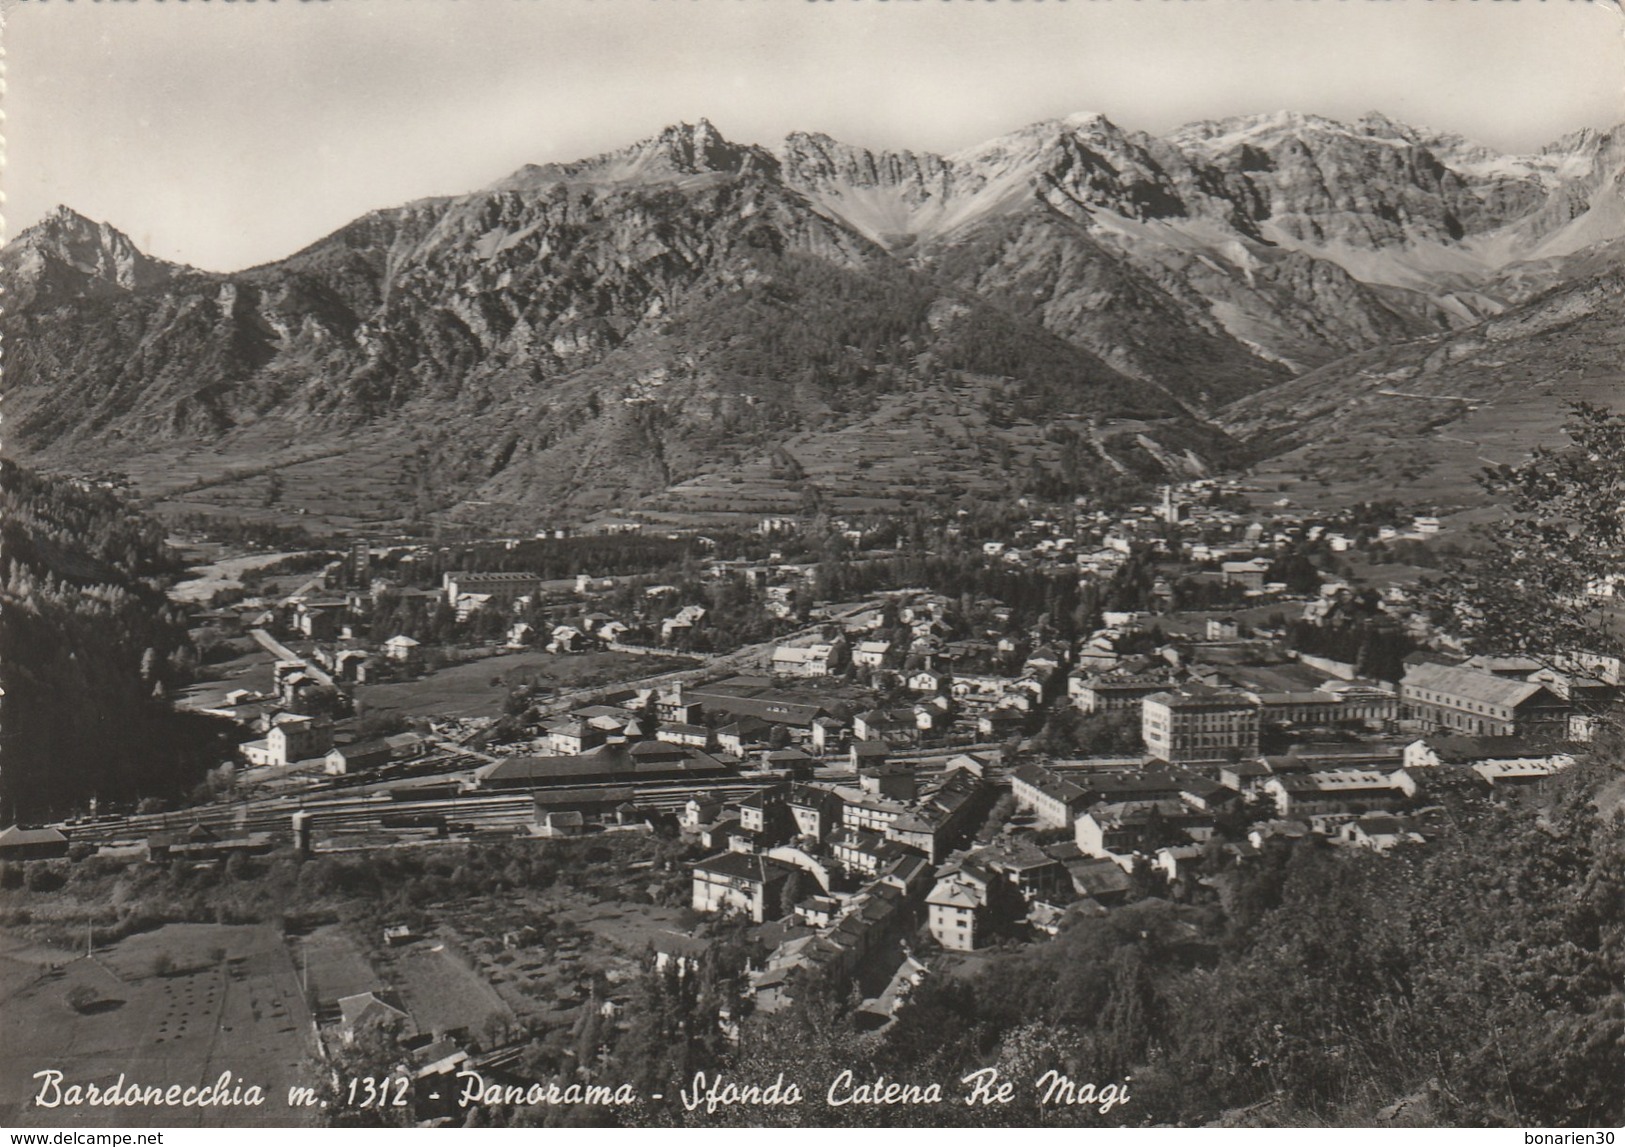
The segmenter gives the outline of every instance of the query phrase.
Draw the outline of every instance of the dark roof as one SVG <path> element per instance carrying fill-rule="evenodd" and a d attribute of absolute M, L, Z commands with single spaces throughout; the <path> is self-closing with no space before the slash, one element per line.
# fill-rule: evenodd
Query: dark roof
<path fill-rule="evenodd" d="M 832 803 L 840 803 L 840 796 L 829 790 L 809 785 L 792 786 L 789 799 L 790 805 L 811 808 L 822 808 Z"/>
<path fill-rule="evenodd" d="M 792 867 L 759 854 L 728 851 L 694 863 L 694 871 L 704 871 L 733 878 L 765 883 L 789 872 Z"/>
<path fill-rule="evenodd" d="M 1159 700 L 1173 708 L 1182 709 L 1223 708 L 1254 708 L 1257 704 L 1251 697 L 1239 692 L 1215 688 L 1199 684 L 1188 684 L 1176 690 L 1164 693 L 1153 694 L 1146 700 Z"/>
<path fill-rule="evenodd" d="M 785 790 L 780 786 L 776 786 L 759 790 L 746 796 L 737 803 L 739 808 L 765 809 L 771 805 L 776 805 L 784 803 L 786 796 Z"/>
<path fill-rule="evenodd" d="M 732 773 L 732 769 L 714 756 L 692 748 L 662 744 L 652 753 L 645 748 L 655 743 L 645 742 L 632 746 L 607 746 L 583 754 L 540 757 L 518 756 L 504 759 L 483 773 L 482 782 L 489 785 L 571 783 L 595 779 L 632 781 L 663 776 L 719 776 Z"/>
<path fill-rule="evenodd" d="M 692 737 L 697 736 L 709 739 L 711 732 L 708 726 L 674 722 L 660 725 L 658 731 Z"/>
<path fill-rule="evenodd" d="M 1013 770 L 1012 777 L 1038 790 L 1048 796 L 1069 805 L 1082 801 L 1089 795 L 1085 789 L 1037 765 L 1025 764 Z"/>
<path fill-rule="evenodd" d="M 1369 835 L 1391 835 L 1407 831 L 1406 825 L 1402 821 L 1395 817 L 1387 815 L 1374 815 L 1362 817 L 1354 823 L 1364 832 Z"/>
<path fill-rule="evenodd" d="M 588 719 L 599 717 L 609 717 L 621 720 L 630 720 L 636 717 L 635 713 L 622 707 L 599 704 L 591 704 L 571 711 L 572 715 L 579 718 Z"/>
<path fill-rule="evenodd" d="M 771 723 L 758 717 L 746 715 L 716 730 L 719 735 L 746 736 L 755 736 L 772 728 Z"/>
<path fill-rule="evenodd" d="M 978 850 L 972 854 L 971 859 L 997 871 L 1040 869 L 1059 863 L 1040 847 L 1024 839 L 1012 838 Z"/>
<path fill-rule="evenodd" d="M 1493 759 L 1521 759 L 1544 758 L 1551 754 L 1551 750 L 1539 748 L 1522 738 L 1509 736 L 1499 737 L 1474 737 L 1451 735 L 1426 736 L 1425 743 L 1443 763 L 1461 764 Z"/>
<path fill-rule="evenodd" d="M 669 930 L 662 930 L 652 939 L 652 945 L 656 951 L 664 954 L 695 959 L 701 958 L 710 951 L 711 945 L 709 940 Z"/>
<path fill-rule="evenodd" d="M 645 741 L 633 745 L 627 750 L 631 756 L 641 763 L 657 759 L 678 759 L 689 755 L 690 750 L 686 747 L 653 741 Z"/>
<path fill-rule="evenodd" d="M 775 723 L 800 726 L 807 726 L 816 718 L 830 713 L 835 706 L 822 700 L 773 688 L 770 679 L 745 677 L 738 677 L 704 686 L 684 686 L 684 700 L 700 702 L 707 711 L 724 712 L 736 718 L 753 717 Z"/>
<path fill-rule="evenodd" d="M 765 759 L 771 763 L 791 763 L 809 761 L 814 759 L 811 755 L 795 747 L 789 747 L 769 752 Z"/>
<path fill-rule="evenodd" d="M 336 752 L 346 759 L 361 758 L 376 755 L 389 755 L 392 751 L 392 747 L 386 740 L 376 740 L 335 747 L 331 752 Z"/>
<path fill-rule="evenodd" d="M 889 864 L 883 871 L 882 875 L 896 875 L 905 880 L 912 879 L 920 870 L 929 868 L 929 864 L 925 857 L 913 853 L 900 856 Z"/>

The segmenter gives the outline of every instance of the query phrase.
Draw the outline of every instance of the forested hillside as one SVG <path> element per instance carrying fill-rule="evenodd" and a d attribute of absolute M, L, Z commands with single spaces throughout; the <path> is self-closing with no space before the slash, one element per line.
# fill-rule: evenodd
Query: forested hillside
<path fill-rule="evenodd" d="M 0 558 L 5 573 L 0 605 L 0 820 L 33 819 L 82 807 L 91 797 L 117 802 L 170 794 L 192 785 L 213 760 L 216 721 L 173 711 L 163 694 L 183 680 L 195 661 L 181 612 L 162 596 L 159 579 L 175 569 L 158 524 L 132 511 L 111 494 L 40 476 L 10 462 L 0 462 Z"/>

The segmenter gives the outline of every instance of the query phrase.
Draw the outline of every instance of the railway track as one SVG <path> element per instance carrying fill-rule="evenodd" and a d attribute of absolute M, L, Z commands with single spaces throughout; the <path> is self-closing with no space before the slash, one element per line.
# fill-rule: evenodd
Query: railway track
<path fill-rule="evenodd" d="M 85 825 L 61 825 L 73 840 L 101 844 L 144 839 L 155 834 L 182 833 L 198 824 L 224 837 L 263 832 L 278 840 L 291 840 L 293 815 L 302 812 L 315 833 L 388 831 L 408 821 L 470 826 L 475 832 L 526 827 L 536 819 L 532 790 L 517 792 L 472 793 L 403 801 L 382 793 L 325 797 L 281 798 L 232 806 L 209 806 L 169 813 L 137 815 Z M 670 813 L 681 810 L 692 797 L 704 793 L 736 800 L 777 782 L 768 777 L 719 783 L 694 782 L 668 785 L 632 786 L 631 803 L 649 812 Z M 619 785 L 583 784 L 558 786 L 538 791 L 590 799 L 627 788 Z"/>

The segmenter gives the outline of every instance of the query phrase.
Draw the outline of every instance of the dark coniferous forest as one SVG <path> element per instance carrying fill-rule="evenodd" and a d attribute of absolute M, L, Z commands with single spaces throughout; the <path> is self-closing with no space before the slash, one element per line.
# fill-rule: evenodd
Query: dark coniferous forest
<path fill-rule="evenodd" d="M 0 548 L 5 580 L 0 596 L 0 743 L 0 820 L 29 820 L 82 810 L 91 798 L 116 803 L 188 790 L 223 753 L 215 719 L 176 713 L 165 699 L 168 691 L 185 681 L 196 659 L 187 637 L 184 612 L 163 597 L 161 579 L 178 571 L 159 524 L 134 512 L 111 493 L 40 475 L 8 461 L 0 464 Z"/>

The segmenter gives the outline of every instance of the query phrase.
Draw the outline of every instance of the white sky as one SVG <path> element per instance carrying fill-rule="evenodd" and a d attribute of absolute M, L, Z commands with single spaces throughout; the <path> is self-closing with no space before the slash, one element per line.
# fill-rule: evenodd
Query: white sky
<path fill-rule="evenodd" d="M 672 122 L 708 117 L 727 138 L 772 145 L 791 129 L 816 130 L 869 146 L 949 151 L 1050 116 L 1097 110 L 1124 127 L 1160 132 L 1194 119 L 1285 109 L 1349 118 L 1378 109 L 1399 120 L 1455 131 L 1503 150 L 1532 150 L 1571 130 L 1625 122 L 1620 11 L 1611 3 L 1414 0 L 284 0 L 271 2 L 0 0 L 7 60 L 5 218 L 11 235 L 60 202 L 122 228 L 147 252 L 219 271 L 282 257 L 370 209 L 484 186 L 525 163 L 568 160 L 629 144 Z"/>

